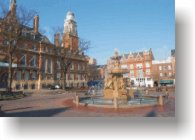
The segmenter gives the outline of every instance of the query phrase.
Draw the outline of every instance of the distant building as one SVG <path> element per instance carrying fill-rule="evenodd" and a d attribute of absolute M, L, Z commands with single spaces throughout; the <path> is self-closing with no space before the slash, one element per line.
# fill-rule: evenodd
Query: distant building
<path fill-rule="evenodd" d="M 55 34 L 54 40 L 54 44 L 50 42 L 48 38 L 39 32 L 39 16 L 34 16 L 34 21 L 33 28 L 25 26 L 22 30 L 22 35 L 21 39 L 17 43 L 17 48 L 14 54 L 15 59 L 14 64 L 15 68 L 13 68 L 13 83 L 12 88 L 19 89 L 39 89 L 47 87 L 48 85 L 57 84 L 63 85 L 64 78 L 66 78 L 66 82 L 68 87 L 79 87 L 87 85 L 87 61 L 83 53 L 82 54 L 78 53 L 79 47 L 78 45 L 79 39 L 77 32 L 77 27 L 74 15 L 72 12 L 68 12 L 65 20 L 64 27 L 64 31 L 62 43 L 61 45 L 60 41 L 59 34 Z M 5 52 L 6 47 L 6 43 L 0 35 L 0 71 L 0 88 L 5 87 L 7 79 L 7 68 L 8 58 Z M 0 19 L 0 22 L 7 19 L 12 18 L 16 18 L 16 0 L 12 1 L 10 10 L 5 18 L 6 19 Z M 68 59 L 71 64 L 65 77 L 63 70 L 64 69 L 61 62 L 62 59 L 65 64 Z M 0 32 L 4 31 L 4 25 L 0 24 Z"/>
<path fill-rule="evenodd" d="M 102 73 L 102 71 L 101 66 L 97 65 L 97 63 L 96 59 L 92 58 L 88 56 L 86 56 L 87 61 L 88 59 L 87 73 L 87 77 L 88 81 L 92 81 L 101 80 L 103 76 Z"/>
<path fill-rule="evenodd" d="M 105 77 L 105 73 L 106 65 L 99 65 L 98 67 L 99 79 L 103 80 Z"/>
<path fill-rule="evenodd" d="M 171 58 L 166 59 L 168 60 L 158 61 L 153 61 L 152 63 L 153 67 L 152 69 L 153 73 L 153 77 L 154 83 L 156 86 L 160 84 L 161 85 L 173 85 L 175 82 L 175 78 L 173 65 L 171 59 Z"/>
<path fill-rule="evenodd" d="M 121 67 L 129 70 L 129 73 L 125 74 L 124 77 L 129 78 L 130 78 L 132 87 L 133 86 L 140 86 L 153 87 L 152 70 L 152 62 L 154 58 L 151 48 L 150 50 L 146 51 L 130 53 L 121 55 Z M 109 69 L 110 71 L 113 67 L 113 62 L 110 58 L 107 63 L 107 67 L 108 71 L 109 74 Z"/>
<path fill-rule="evenodd" d="M 97 65 L 97 60 L 96 59 L 91 57 L 87 57 L 88 61 L 88 64 L 91 65 Z"/>

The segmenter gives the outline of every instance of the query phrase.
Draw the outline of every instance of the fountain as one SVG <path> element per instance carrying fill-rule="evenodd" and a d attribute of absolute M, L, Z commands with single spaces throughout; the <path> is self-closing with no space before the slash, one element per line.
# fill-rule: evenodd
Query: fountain
<path fill-rule="evenodd" d="M 108 76 L 105 78 L 104 83 L 104 88 L 105 89 L 96 91 L 96 94 L 92 94 L 86 97 L 80 97 L 76 96 L 75 100 L 73 101 L 77 106 L 80 105 L 87 106 L 113 108 L 127 108 L 142 107 L 158 105 L 164 105 L 166 97 L 165 94 L 154 94 L 150 95 L 146 92 L 147 93 L 130 92 L 127 89 L 125 79 L 123 78 L 123 74 L 125 74 L 129 72 L 127 69 L 123 69 L 121 68 L 119 52 L 116 49 L 114 55 L 111 59 L 113 60 L 114 64 L 113 68 L 109 71 Z"/>
<path fill-rule="evenodd" d="M 120 63 L 120 58 L 117 50 L 115 50 L 115 54 L 113 58 L 112 58 L 114 61 L 114 68 L 109 72 L 109 76 L 105 79 L 104 90 L 104 98 L 107 99 L 116 99 L 126 101 L 128 100 L 128 94 L 126 89 L 126 85 L 123 76 L 123 74 L 128 73 L 128 70 L 126 69 L 122 69 Z"/>

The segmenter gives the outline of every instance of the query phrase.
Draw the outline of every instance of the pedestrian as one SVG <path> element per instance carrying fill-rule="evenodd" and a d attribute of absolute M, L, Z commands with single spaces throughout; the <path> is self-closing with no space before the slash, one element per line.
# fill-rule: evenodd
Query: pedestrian
<path fill-rule="evenodd" d="M 93 85 L 92 88 L 92 95 L 95 96 L 95 89 Z"/>
<path fill-rule="evenodd" d="M 87 94 L 90 95 L 91 93 L 91 87 L 90 87 Z"/>

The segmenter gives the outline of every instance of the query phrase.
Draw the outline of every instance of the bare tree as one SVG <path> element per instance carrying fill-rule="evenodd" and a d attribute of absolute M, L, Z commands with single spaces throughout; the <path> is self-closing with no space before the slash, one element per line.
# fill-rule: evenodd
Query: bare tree
<path fill-rule="evenodd" d="M 80 38 L 79 41 L 79 46 L 80 52 L 87 52 L 90 48 L 91 50 L 91 42 L 82 38 Z"/>
<path fill-rule="evenodd" d="M 22 32 L 25 27 L 26 26 L 28 25 L 31 20 L 32 20 L 36 13 L 35 11 L 27 10 L 21 7 L 18 8 L 17 15 L 16 14 L 16 6 L 15 9 L 11 10 L 6 13 L 5 14 L 0 22 L 0 35 L 3 39 L 4 42 L 2 46 L 0 46 L 0 49 L 6 50 L 5 51 L 8 58 L 8 64 L 9 62 L 8 71 L 8 81 L 7 88 L 9 93 L 12 93 L 12 89 L 13 73 L 13 62 L 15 58 L 15 56 L 14 56 L 18 46 L 18 42 L 21 38 L 22 36 Z"/>
<path fill-rule="evenodd" d="M 79 49 L 77 51 L 73 52 L 72 53 L 69 49 L 69 51 L 65 51 L 62 56 L 61 59 L 60 64 L 61 62 L 61 69 L 62 67 L 64 77 L 62 78 L 64 79 L 63 84 L 63 88 L 65 91 L 66 87 L 66 74 L 67 74 L 69 69 L 72 64 L 72 60 L 71 57 L 78 57 L 78 55 L 83 55 L 81 56 L 86 57 L 84 56 L 84 52 L 86 52 L 90 47 L 90 43 L 91 45 L 90 41 L 85 41 L 84 39 L 80 39 L 79 42 Z"/>
<path fill-rule="evenodd" d="M 84 56 L 84 52 L 86 52 L 90 47 L 91 49 L 91 42 L 89 41 L 84 40 L 86 39 L 81 39 L 81 38 L 79 39 L 78 50 L 74 51 L 72 51 L 63 47 L 62 46 L 62 42 L 63 38 L 62 40 L 64 34 L 63 31 L 63 25 L 62 27 L 58 26 L 60 27 L 54 27 L 53 30 L 54 34 L 58 34 L 59 39 L 58 42 L 59 40 L 58 52 L 60 52 L 59 59 L 61 69 L 63 73 L 63 86 L 62 86 L 65 91 L 66 87 L 66 80 L 67 82 L 66 76 L 70 67 L 72 63 L 72 59 L 70 58 L 75 57 L 76 57 L 80 55 L 81 56 L 86 57 Z"/>

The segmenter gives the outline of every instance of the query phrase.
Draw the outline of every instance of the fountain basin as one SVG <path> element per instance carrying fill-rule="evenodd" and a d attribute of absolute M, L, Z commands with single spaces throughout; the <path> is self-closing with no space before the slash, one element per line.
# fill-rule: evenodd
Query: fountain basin
<path fill-rule="evenodd" d="M 134 108 L 145 107 L 149 107 L 159 105 L 159 98 L 157 97 L 158 98 L 148 97 L 144 97 L 142 98 L 138 98 L 130 99 L 125 102 L 124 101 L 119 99 L 117 105 L 118 103 L 118 108 Z M 111 99 L 106 99 L 98 97 L 99 98 L 85 97 L 81 97 L 80 96 L 79 101 L 77 104 L 75 100 L 73 101 L 74 103 L 79 105 L 82 106 L 96 107 L 105 108 L 115 108 L 114 105 L 114 101 Z"/>

